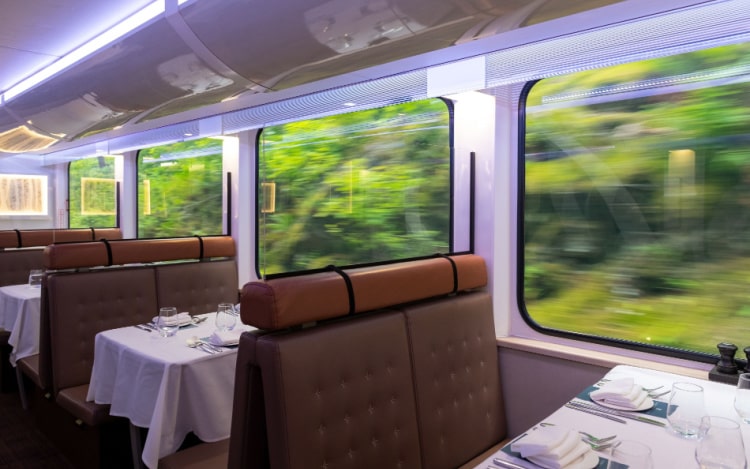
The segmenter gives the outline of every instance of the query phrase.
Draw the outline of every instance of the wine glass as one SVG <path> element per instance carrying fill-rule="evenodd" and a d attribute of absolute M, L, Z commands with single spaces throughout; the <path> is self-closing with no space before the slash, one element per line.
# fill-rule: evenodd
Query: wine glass
<path fill-rule="evenodd" d="M 632 440 L 622 440 L 611 447 L 609 458 L 608 469 L 621 468 L 626 467 L 630 469 L 653 469 L 652 452 L 650 447 L 640 442 Z"/>
<path fill-rule="evenodd" d="M 30 271 L 28 281 L 28 285 L 34 288 L 38 288 L 41 286 L 43 274 L 43 270 L 38 269 L 34 269 Z"/>
<path fill-rule="evenodd" d="M 702 418 L 705 414 L 704 395 L 702 387 L 696 384 L 685 382 L 675 382 L 673 385 L 667 409 L 667 418 L 671 430 L 678 435 L 685 438 L 697 438 Z"/>
<path fill-rule="evenodd" d="M 157 326 L 162 337 L 169 337 L 174 336 L 179 328 L 179 323 L 177 315 L 177 307 L 162 307 L 159 311 L 159 316 L 157 322 Z"/>
<path fill-rule="evenodd" d="M 739 424 L 731 419 L 715 416 L 704 416 L 701 420 L 699 435 L 700 440 L 695 451 L 695 457 L 700 469 L 746 469 L 746 462 L 744 444 Z"/>
<path fill-rule="evenodd" d="M 736 411 L 745 423 L 750 423 L 750 373 L 744 373 L 739 375 L 734 402 L 734 407 Z"/>
<path fill-rule="evenodd" d="M 226 331 L 231 330 L 235 327 L 237 319 L 234 313 L 234 308 L 233 304 L 227 303 L 222 303 L 218 305 L 216 318 L 215 320 L 217 329 L 220 331 Z"/>

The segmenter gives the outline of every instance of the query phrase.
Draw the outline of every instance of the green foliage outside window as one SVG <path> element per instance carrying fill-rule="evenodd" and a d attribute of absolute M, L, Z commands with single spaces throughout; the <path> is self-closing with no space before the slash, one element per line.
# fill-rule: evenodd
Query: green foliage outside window
<path fill-rule="evenodd" d="M 138 153 L 138 237 L 143 238 L 222 234 L 222 194 L 223 173 L 222 168 L 222 145 L 220 140 L 205 138 L 144 149 Z"/>
<path fill-rule="evenodd" d="M 724 341 L 750 346 L 750 291 L 746 286 L 750 273 L 750 73 L 750 44 L 739 44 L 542 80 L 532 87 L 526 103 L 524 226 L 524 304 L 531 318 L 543 327 L 715 354 L 717 343 Z"/>
<path fill-rule="evenodd" d="M 435 99 L 269 127 L 263 130 L 259 142 L 259 263 L 261 275 L 320 268 L 330 264 L 341 266 L 420 256 L 449 251 L 450 221 L 450 112 L 445 102 Z"/>
<path fill-rule="evenodd" d="M 82 228 L 95 227 L 99 228 L 114 227 L 116 223 L 116 192 L 115 169 L 115 157 L 98 157 L 73 161 L 69 166 L 69 228 Z"/>

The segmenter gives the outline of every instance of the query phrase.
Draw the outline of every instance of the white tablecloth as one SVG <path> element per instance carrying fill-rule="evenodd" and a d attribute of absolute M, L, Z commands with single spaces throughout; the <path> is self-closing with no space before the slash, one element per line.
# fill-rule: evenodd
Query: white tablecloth
<path fill-rule="evenodd" d="M 221 353 L 210 355 L 198 349 L 187 347 L 187 340 L 193 336 L 205 339 L 215 330 L 214 313 L 210 313 L 208 319 L 199 325 L 180 329 L 175 337 L 163 338 L 155 331 L 147 332 L 132 326 L 98 333 L 95 342 L 95 357 L 87 400 L 102 404 L 111 404 L 111 414 L 128 418 L 135 426 L 149 428 L 141 458 L 148 468 L 157 468 L 159 458 L 176 452 L 186 435 L 192 431 L 203 441 L 211 442 L 229 438 L 230 431 L 237 348 L 230 348 Z M 238 328 L 251 331 L 251 327 L 239 324 Z"/>
<path fill-rule="evenodd" d="M 10 361 L 14 366 L 18 359 L 37 354 L 39 350 L 40 304 L 41 288 L 30 287 L 26 284 L 0 287 L 0 327 L 10 331 L 9 343 L 12 347 Z"/>
<path fill-rule="evenodd" d="M 542 421 L 602 436 L 617 434 L 619 439 L 636 440 L 650 445 L 655 469 L 693 468 L 698 466 L 694 457 L 697 440 L 685 439 L 674 434 L 667 428 L 631 420 L 624 424 L 564 407 L 562 407 Z M 632 376 L 637 383 L 645 387 L 664 386 L 662 390 L 669 390 L 674 381 L 691 382 L 701 385 L 704 389 L 706 410 L 707 414 L 726 417 L 741 422 L 733 407 L 735 386 L 651 370 L 621 365 L 612 369 L 604 378 L 613 379 Z M 492 459 L 496 457 L 512 461 L 525 467 L 536 468 L 533 464 L 512 457 L 501 451 L 497 453 L 478 465 L 477 469 L 485 469 L 492 466 Z M 746 454 L 750 462 L 750 424 L 741 424 Z M 668 401 L 669 393 L 656 400 Z M 665 418 L 647 417 L 666 422 Z"/>

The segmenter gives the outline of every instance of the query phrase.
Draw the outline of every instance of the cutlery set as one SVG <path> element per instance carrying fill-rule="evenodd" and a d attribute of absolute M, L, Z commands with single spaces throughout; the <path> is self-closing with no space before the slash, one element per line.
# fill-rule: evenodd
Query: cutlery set
<path fill-rule="evenodd" d="M 191 348 L 196 348 L 210 354 L 221 353 L 227 349 L 222 348 L 209 343 L 202 340 L 195 336 L 194 336 L 187 340 L 187 346 Z"/>
<path fill-rule="evenodd" d="M 622 423 L 626 423 L 625 418 L 663 427 L 667 425 L 663 422 L 640 415 L 640 414 L 624 411 L 615 410 L 597 405 L 596 403 L 584 401 L 573 400 L 565 404 L 566 407 L 595 415 Z"/>
<path fill-rule="evenodd" d="M 133 326 L 141 330 L 148 332 L 154 331 L 158 331 L 158 327 L 152 322 L 147 322 L 149 323 L 137 324 Z M 206 316 L 195 316 L 189 324 L 193 324 L 198 325 L 209 318 Z"/>

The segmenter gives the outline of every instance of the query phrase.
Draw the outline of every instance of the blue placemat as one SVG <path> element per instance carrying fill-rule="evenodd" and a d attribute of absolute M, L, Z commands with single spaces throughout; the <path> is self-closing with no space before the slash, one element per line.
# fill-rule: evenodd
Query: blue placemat
<path fill-rule="evenodd" d="M 531 464 L 534 464 L 529 461 L 521 457 L 520 453 L 512 451 L 510 448 L 512 443 L 509 443 L 501 449 L 502 452 Z M 595 469 L 607 469 L 608 465 L 608 459 L 601 456 L 599 456 L 599 462 Z M 628 466 L 620 463 L 613 462 L 612 469 L 627 469 Z M 521 438 L 527 434 L 523 434 L 514 440 L 515 441 Z M 534 465 L 535 467 L 539 466 Z"/>
<path fill-rule="evenodd" d="M 641 411 L 628 411 L 631 412 L 636 412 L 662 418 L 666 418 L 667 412 L 668 403 L 654 400 L 654 406 L 649 409 Z M 596 386 L 590 386 L 580 393 L 577 397 L 580 399 L 589 401 L 594 402 L 590 397 L 590 393 L 595 390 L 600 389 Z"/>

